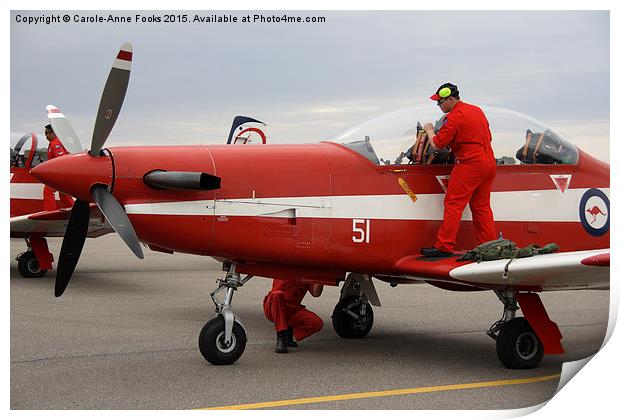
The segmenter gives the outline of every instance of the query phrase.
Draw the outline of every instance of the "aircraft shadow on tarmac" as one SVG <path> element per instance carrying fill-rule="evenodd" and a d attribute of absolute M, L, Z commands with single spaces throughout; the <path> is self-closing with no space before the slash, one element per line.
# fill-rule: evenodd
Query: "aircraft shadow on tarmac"
<path fill-rule="evenodd" d="M 86 292 L 89 294 L 101 293 L 107 295 L 134 293 L 144 294 L 149 292 L 148 278 L 145 274 L 145 281 L 138 283 L 130 283 L 126 282 L 120 277 L 111 277 L 109 271 L 92 271 L 88 271 L 76 272 L 73 277 L 72 288 L 72 292 L 76 294 L 82 294 Z M 50 299 L 53 298 L 55 278 L 55 272 L 49 273 L 45 276 L 40 278 L 21 278 L 16 267 L 11 267 L 10 273 L 11 277 L 23 284 L 39 285 L 50 289 Z"/>

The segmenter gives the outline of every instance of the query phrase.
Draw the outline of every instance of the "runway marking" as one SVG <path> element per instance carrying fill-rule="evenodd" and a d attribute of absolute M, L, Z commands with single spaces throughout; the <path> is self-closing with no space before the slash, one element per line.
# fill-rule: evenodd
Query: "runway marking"
<path fill-rule="evenodd" d="M 381 391 L 356 393 L 327 396 L 305 398 L 254 403 L 226 406 L 202 408 L 200 410 L 235 410 L 258 409 L 326 402 L 380 397 L 406 395 L 437 392 L 506 386 L 543 382 L 555 380 L 559 378 L 561 374 L 555 374 L 546 376 L 521 379 L 504 380 L 458 384 L 424 387 L 400 389 Z"/>

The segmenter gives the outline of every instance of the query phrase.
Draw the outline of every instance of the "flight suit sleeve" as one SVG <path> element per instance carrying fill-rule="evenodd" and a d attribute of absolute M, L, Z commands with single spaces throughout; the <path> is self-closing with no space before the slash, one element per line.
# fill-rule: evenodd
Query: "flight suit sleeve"
<path fill-rule="evenodd" d="M 450 115 L 445 123 L 438 132 L 433 139 L 433 142 L 437 148 L 444 148 L 450 145 L 456 137 L 458 133 L 458 123 L 459 115 Z"/>
<path fill-rule="evenodd" d="M 54 158 L 67 154 L 67 152 L 63 145 L 60 143 L 56 142 L 50 147 L 52 154 Z"/>

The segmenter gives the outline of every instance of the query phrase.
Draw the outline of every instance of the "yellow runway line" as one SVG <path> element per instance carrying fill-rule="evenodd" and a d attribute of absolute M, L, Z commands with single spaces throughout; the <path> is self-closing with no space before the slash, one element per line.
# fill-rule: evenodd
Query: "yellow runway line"
<path fill-rule="evenodd" d="M 307 404 L 347 400 L 369 398 L 405 395 L 458 390 L 516 385 L 551 381 L 559 378 L 561 374 L 555 374 L 546 376 L 520 379 L 492 381 L 424 387 L 380 391 L 356 393 L 327 396 L 284 400 L 236 405 L 205 408 L 201 410 L 235 410 L 258 409 Z"/>

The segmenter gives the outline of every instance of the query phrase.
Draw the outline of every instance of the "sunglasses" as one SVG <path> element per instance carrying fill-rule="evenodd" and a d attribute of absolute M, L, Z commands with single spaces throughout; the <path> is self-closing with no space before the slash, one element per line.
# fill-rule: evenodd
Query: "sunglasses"
<path fill-rule="evenodd" d="M 437 101 L 437 105 L 439 106 L 440 105 L 444 102 L 450 98 L 448 97 L 444 98 L 443 98 Z"/>

